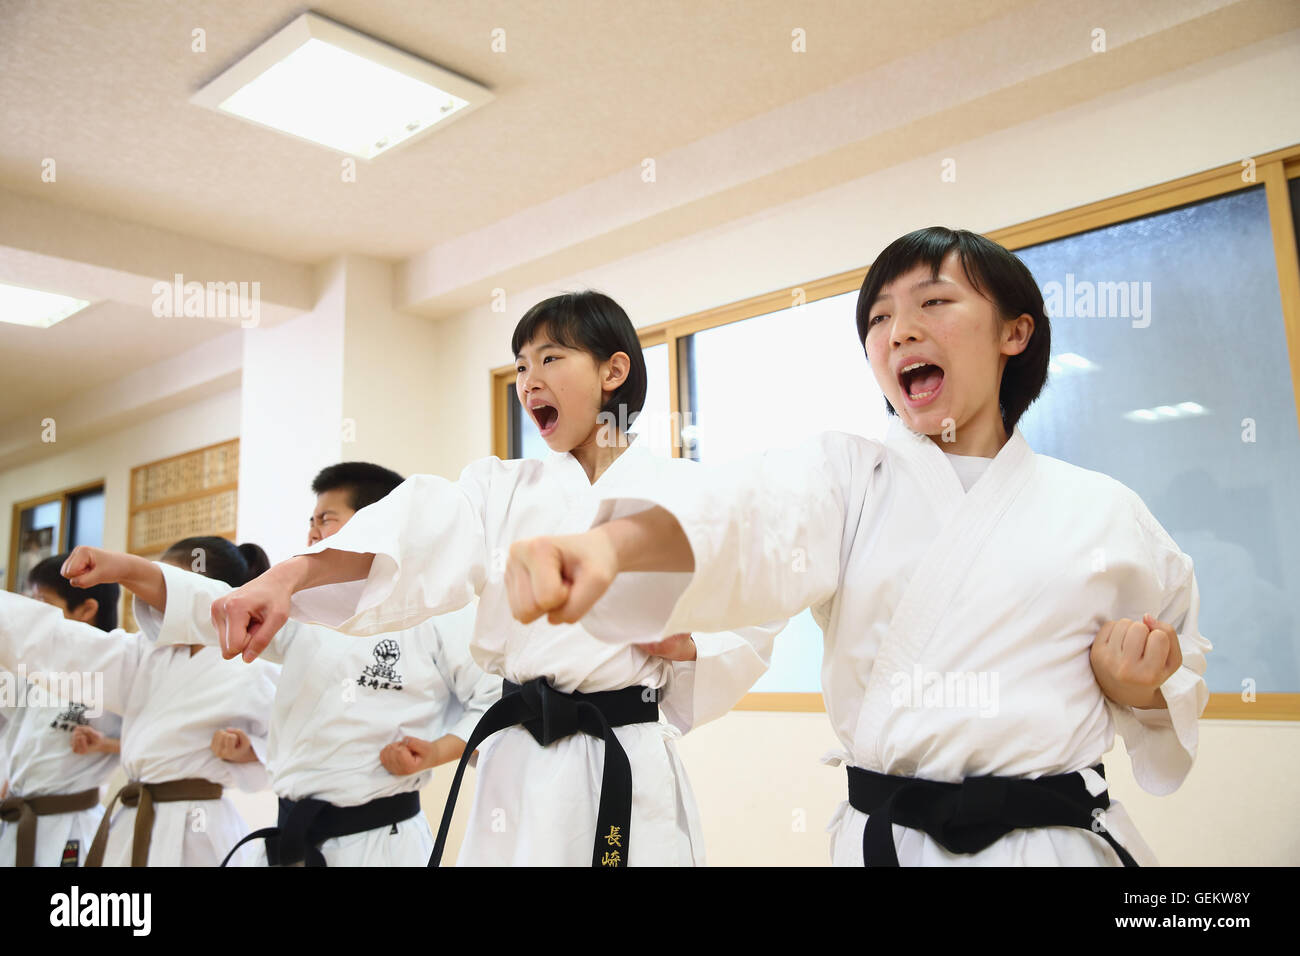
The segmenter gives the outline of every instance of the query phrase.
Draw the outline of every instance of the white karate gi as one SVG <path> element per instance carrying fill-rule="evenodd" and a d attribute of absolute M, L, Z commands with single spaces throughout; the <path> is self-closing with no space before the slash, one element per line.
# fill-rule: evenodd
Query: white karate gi
<path fill-rule="evenodd" d="M 690 485 L 644 484 L 603 502 L 598 523 L 660 504 L 677 516 L 693 548 L 696 571 L 677 599 L 637 600 L 640 574 L 622 575 L 583 621 L 591 633 L 613 642 L 640 640 L 644 634 L 737 627 L 811 607 L 826 636 L 822 680 L 827 710 L 843 749 L 823 759 L 885 773 L 950 783 L 981 774 L 1025 778 L 1082 771 L 1094 796 L 1105 784 L 1090 768 L 1111 748 L 1116 730 L 1124 737 L 1139 785 L 1156 795 L 1174 791 L 1189 771 L 1197 746 L 1197 720 L 1209 697 L 1203 678 L 1208 641 L 1197 631 L 1198 595 L 1191 561 L 1162 529 L 1137 495 L 1114 479 L 1032 452 L 1018 429 L 967 493 L 939 445 L 893 420 L 884 443 L 840 433 L 825 433 L 795 451 L 775 451 L 714 468 Z M 1105 699 L 1090 668 L 1089 649 L 1102 622 L 1146 613 L 1172 625 L 1179 635 L 1184 665 L 1161 686 L 1169 710 L 1134 710 Z M 976 855 L 951 854 L 922 831 L 893 826 L 902 865 L 1117 864 L 1118 857 L 1100 835 L 1072 827 L 1015 830 Z M 844 802 L 829 825 L 834 863 L 861 866 L 865 816 Z M 1141 865 L 1155 861 L 1118 801 L 1112 803 L 1103 822 Z M 984 680 L 995 707 L 971 704 L 973 680 Z M 933 689 L 964 675 L 946 697 Z"/>
<path fill-rule="evenodd" d="M 119 764 L 118 755 L 102 753 L 76 754 L 71 747 L 72 731 L 76 725 L 88 725 L 111 739 L 120 737 L 122 720 L 116 713 L 102 712 L 96 717 L 87 717 L 87 705 L 64 701 L 54 706 L 39 706 L 51 697 L 45 687 L 22 680 L 8 671 L 0 671 L 0 680 L 16 682 L 14 706 L 0 706 L 0 755 L 8 755 L 7 768 L 0 768 L 0 778 L 9 777 L 10 795 L 24 798 L 78 793 L 104 786 Z M 85 810 L 38 816 L 37 822 L 35 866 L 65 866 L 65 848 L 69 855 L 68 866 L 81 866 L 105 810 L 100 804 Z M 0 866 L 15 866 L 18 824 L 0 822 Z"/>
<path fill-rule="evenodd" d="M 205 648 L 192 656 L 188 647 L 155 645 L 143 635 L 116 630 L 106 633 L 90 625 L 64 619 L 58 608 L 15 594 L 0 591 L 0 667 L 15 669 L 21 661 L 28 670 L 103 673 L 105 709 L 122 715 L 120 763 L 129 780 L 155 783 L 197 777 L 251 793 L 266 788 L 268 779 L 265 767 L 268 723 L 279 667 L 262 661 L 245 668 L 226 666 L 219 651 Z M 228 796 L 219 799 L 157 803 L 148 863 L 152 866 L 215 866 L 249 829 Z M 103 866 L 129 866 L 136 809 L 117 805 L 111 826 Z M 260 762 L 234 763 L 220 760 L 210 751 L 214 731 L 230 727 L 241 729 L 248 735 Z M 134 608 L 138 619 L 145 605 L 137 599 Z"/>
<path fill-rule="evenodd" d="M 363 636 L 408 628 L 429 617 L 460 607 L 480 594 L 472 653 L 484 670 L 520 684 L 542 676 L 561 692 L 598 692 L 639 685 L 664 689 L 663 714 L 671 723 L 634 724 L 614 729 L 633 769 L 630 865 L 701 865 L 705 858 L 696 804 L 673 740 L 690 727 L 726 713 L 768 667 L 772 640 L 785 620 L 735 634 L 696 634 L 698 661 L 679 666 L 636 648 L 597 641 L 578 625 L 520 624 L 511 614 L 503 576 L 509 544 L 521 537 L 582 531 L 593 521 L 600 496 L 633 473 L 650 479 L 695 470 L 694 463 L 658 458 L 634 443 L 592 485 L 577 458 L 561 453 L 540 461 L 484 459 L 468 466 L 457 483 L 424 474 L 411 477 L 382 500 L 359 511 L 343 529 L 303 553 L 336 550 L 376 554 L 368 580 L 309 589 L 294 596 L 292 616 Z M 521 726 L 492 735 L 479 750 L 473 807 L 458 862 L 462 865 L 591 865 L 604 742 L 580 732 L 544 748 Z M 642 597 L 652 602 L 681 585 L 677 582 L 651 581 Z"/>
<path fill-rule="evenodd" d="M 501 679 L 486 675 L 471 659 L 469 649 L 475 610 L 472 606 L 379 638 L 365 639 L 290 620 L 274 637 L 261 659 L 282 665 L 270 721 L 267 767 L 276 796 L 296 800 L 313 797 L 341 807 L 359 806 L 375 799 L 421 790 L 430 780 L 433 770 L 405 776 L 391 775 L 378 760 L 382 748 L 409 735 L 429 740 L 451 733 L 466 741 L 484 711 L 501 696 Z M 219 638 L 211 622 L 211 603 L 232 590 L 222 582 L 159 563 L 166 582 L 166 613 L 161 615 L 146 604 L 139 620 L 143 631 L 163 643 L 201 642 L 219 648 Z M 426 866 L 435 842 L 423 811 L 409 820 L 322 842 L 319 847 L 328 866 Z M 380 650 L 399 655 L 391 664 L 377 656 Z M 266 863 L 265 849 L 258 844 L 261 863 Z M 230 661 L 230 668 L 244 667 L 241 661 Z"/>

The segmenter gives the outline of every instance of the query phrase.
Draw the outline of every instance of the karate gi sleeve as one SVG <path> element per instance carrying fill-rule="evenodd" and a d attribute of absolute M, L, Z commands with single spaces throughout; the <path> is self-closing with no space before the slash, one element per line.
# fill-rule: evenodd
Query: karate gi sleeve
<path fill-rule="evenodd" d="M 308 554 L 334 550 L 376 555 L 367 580 L 317 587 L 293 595 L 291 618 L 321 624 L 357 637 L 410 629 L 431 617 L 463 608 L 485 585 L 489 557 L 484 520 L 490 486 L 505 464 L 492 457 L 469 465 L 456 483 L 430 475 L 414 475 L 379 501 L 359 510 L 340 531 L 301 553 Z"/>
<path fill-rule="evenodd" d="M 1175 627 L 1184 663 L 1160 687 L 1168 709 L 1136 709 L 1108 702 L 1119 733 L 1124 739 L 1137 782 L 1148 792 L 1162 796 L 1177 790 L 1190 770 L 1198 748 L 1198 721 L 1210 698 L 1205 680 L 1206 656 L 1213 646 L 1198 630 L 1199 594 L 1191 558 L 1182 552 L 1141 502 L 1136 502 L 1137 518 L 1151 546 L 1152 562 L 1161 592 L 1161 605 L 1155 617 Z"/>
<path fill-rule="evenodd" d="M 241 729 L 248 737 L 258 761 L 245 763 L 229 763 L 225 766 L 233 778 L 237 789 L 247 793 L 253 793 L 270 788 L 270 777 L 267 765 L 268 756 L 269 724 L 280 667 L 259 658 L 242 669 L 242 680 L 240 684 L 240 717 L 231 722 L 231 726 Z"/>
<path fill-rule="evenodd" d="M 479 720 L 489 707 L 501 698 L 502 679 L 488 674 L 472 659 L 470 648 L 475 622 L 475 608 L 470 606 L 438 618 L 434 624 L 437 636 L 435 643 L 435 664 L 459 706 L 460 712 L 455 721 L 445 727 L 443 731 L 467 742 Z"/>
<path fill-rule="evenodd" d="M 637 594 L 645 574 L 621 574 L 582 622 L 591 634 L 612 643 L 644 643 L 647 634 L 716 633 L 751 627 L 764 627 L 830 599 L 838 587 L 846 523 L 860 505 L 879 459 L 879 444 L 840 433 L 824 433 L 794 450 L 769 451 L 720 466 L 702 466 L 666 479 L 660 475 L 654 482 L 626 482 L 616 495 L 602 500 L 594 525 L 658 506 L 671 512 L 684 530 L 694 555 L 695 573 L 681 576 L 685 583 L 675 602 L 654 603 Z"/>
<path fill-rule="evenodd" d="M 143 636 L 139 634 L 129 634 L 119 629 L 107 633 L 89 624 L 65 619 L 60 609 L 36 600 L 8 592 L 0 592 L 0 668 L 16 671 L 21 667 L 29 680 L 40 680 L 51 673 L 89 675 L 91 687 L 79 695 L 88 708 L 123 713 L 144 652 Z"/>
<path fill-rule="evenodd" d="M 233 590 L 227 583 L 160 562 L 155 562 L 163 574 L 166 592 L 166 608 L 161 611 L 135 597 L 134 612 L 143 633 L 157 644 L 199 644 L 220 648 L 220 639 L 211 619 L 211 603 Z M 274 664 L 282 663 L 290 643 L 298 636 L 302 626 L 290 620 L 274 637 L 259 659 Z"/>
<path fill-rule="evenodd" d="M 696 661 L 673 661 L 671 686 L 660 705 L 666 719 L 683 733 L 724 715 L 732 709 L 769 667 L 775 638 L 788 622 L 782 621 L 768 626 L 745 628 L 732 632 L 693 635 L 698 653 Z"/>

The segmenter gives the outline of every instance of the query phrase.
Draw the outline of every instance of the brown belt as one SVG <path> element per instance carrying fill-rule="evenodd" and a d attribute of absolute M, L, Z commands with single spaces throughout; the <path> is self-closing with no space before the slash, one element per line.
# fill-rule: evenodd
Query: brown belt
<path fill-rule="evenodd" d="M 10 823 L 17 823 L 17 844 L 15 862 L 15 867 L 31 867 L 35 865 L 37 817 L 89 810 L 99 804 L 99 788 L 94 788 L 77 793 L 26 797 L 10 796 L 0 802 L 0 820 Z"/>
<path fill-rule="evenodd" d="M 221 785 L 197 777 L 158 783 L 129 782 L 116 793 L 110 802 L 94 838 L 85 863 L 85 867 L 101 867 L 104 856 L 114 807 L 120 797 L 123 806 L 137 808 L 134 826 L 131 862 L 132 867 L 147 867 L 154 817 L 154 803 L 178 802 L 198 800 L 213 800 L 221 798 L 223 789 Z"/>

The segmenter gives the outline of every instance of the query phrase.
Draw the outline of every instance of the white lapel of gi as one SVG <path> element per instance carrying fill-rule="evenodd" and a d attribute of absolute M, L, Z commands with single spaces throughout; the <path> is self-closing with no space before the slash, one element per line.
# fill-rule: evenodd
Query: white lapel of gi
<path fill-rule="evenodd" d="M 895 673 L 909 673 L 938 628 L 985 542 L 1026 484 L 1033 470 L 1033 454 L 1018 427 L 970 491 L 964 493 L 955 472 L 939 445 L 893 421 L 886 437 L 887 452 L 907 469 L 903 481 L 916 477 L 923 506 L 939 508 L 941 530 L 930 542 L 902 596 L 874 662 L 855 736 L 856 750 L 870 758 L 865 769 L 884 772 L 881 743 L 883 725 L 891 707 L 891 679 Z M 898 493 L 910 496 L 905 488 Z"/>
<path fill-rule="evenodd" d="M 183 707 L 185 698 L 193 694 L 196 686 L 201 687 L 208 682 L 205 674 L 214 658 L 220 660 L 220 649 L 208 647 L 192 655 L 190 645 L 156 645 L 145 652 L 148 659 L 143 662 L 139 678 L 151 681 L 143 708 L 153 714 L 165 714 L 173 705 Z"/>

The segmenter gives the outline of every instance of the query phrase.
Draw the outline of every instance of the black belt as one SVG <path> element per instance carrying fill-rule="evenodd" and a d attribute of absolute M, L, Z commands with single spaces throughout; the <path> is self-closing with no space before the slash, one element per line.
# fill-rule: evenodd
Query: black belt
<path fill-rule="evenodd" d="M 998 777 L 970 777 L 959 783 L 945 783 L 882 774 L 851 766 L 848 770 L 850 806 L 868 815 L 863 837 L 864 866 L 900 866 L 891 828 L 895 824 L 925 832 L 949 852 L 967 854 L 981 851 L 1014 829 L 1059 826 L 1071 826 L 1096 832 L 1110 844 L 1126 868 L 1139 865 L 1103 826 L 1100 813 L 1110 806 L 1108 792 L 1091 796 L 1080 773 L 1074 773 L 1029 779 Z M 1100 763 L 1092 769 L 1104 777 L 1104 768 Z"/>
<path fill-rule="evenodd" d="M 626 867 L 630 846 L 632 783 L 630 763 L 612 728 L 620 726 L 658 721 L 658 690 L 639 686 L 595 693 L 563 693 L 550 686 L 544 678 L 537 678 L 522 685 L 503 680 L 502 697 L 485 712 L 471 734 L 457 768 L 429 864 L 433 868 L 440 864 L 464 771 L 470 756 L 490 734 L 522 724 L 543 747 L 578 732 L 602 739 L 606 745 L 592 857 L 592 867 Z"/>
<path fill-rule="evenodd" d="M 416 816 L 421 810 L 418 792 L 413 791 L 373 800 L 359 806 L 341 807 L 313 797 L 295 801 L 280 797 L 277 826 L 254 831 L 239 841 L 222 862 L 224 868 L 238 849 L 244 844 L 257 839 L 264 839 L 269 866 L 286 866 L 303 863 L 307 866 L 327 866 L 318 845 L 326 840 L 350 835 L 399 823 Z"/>

